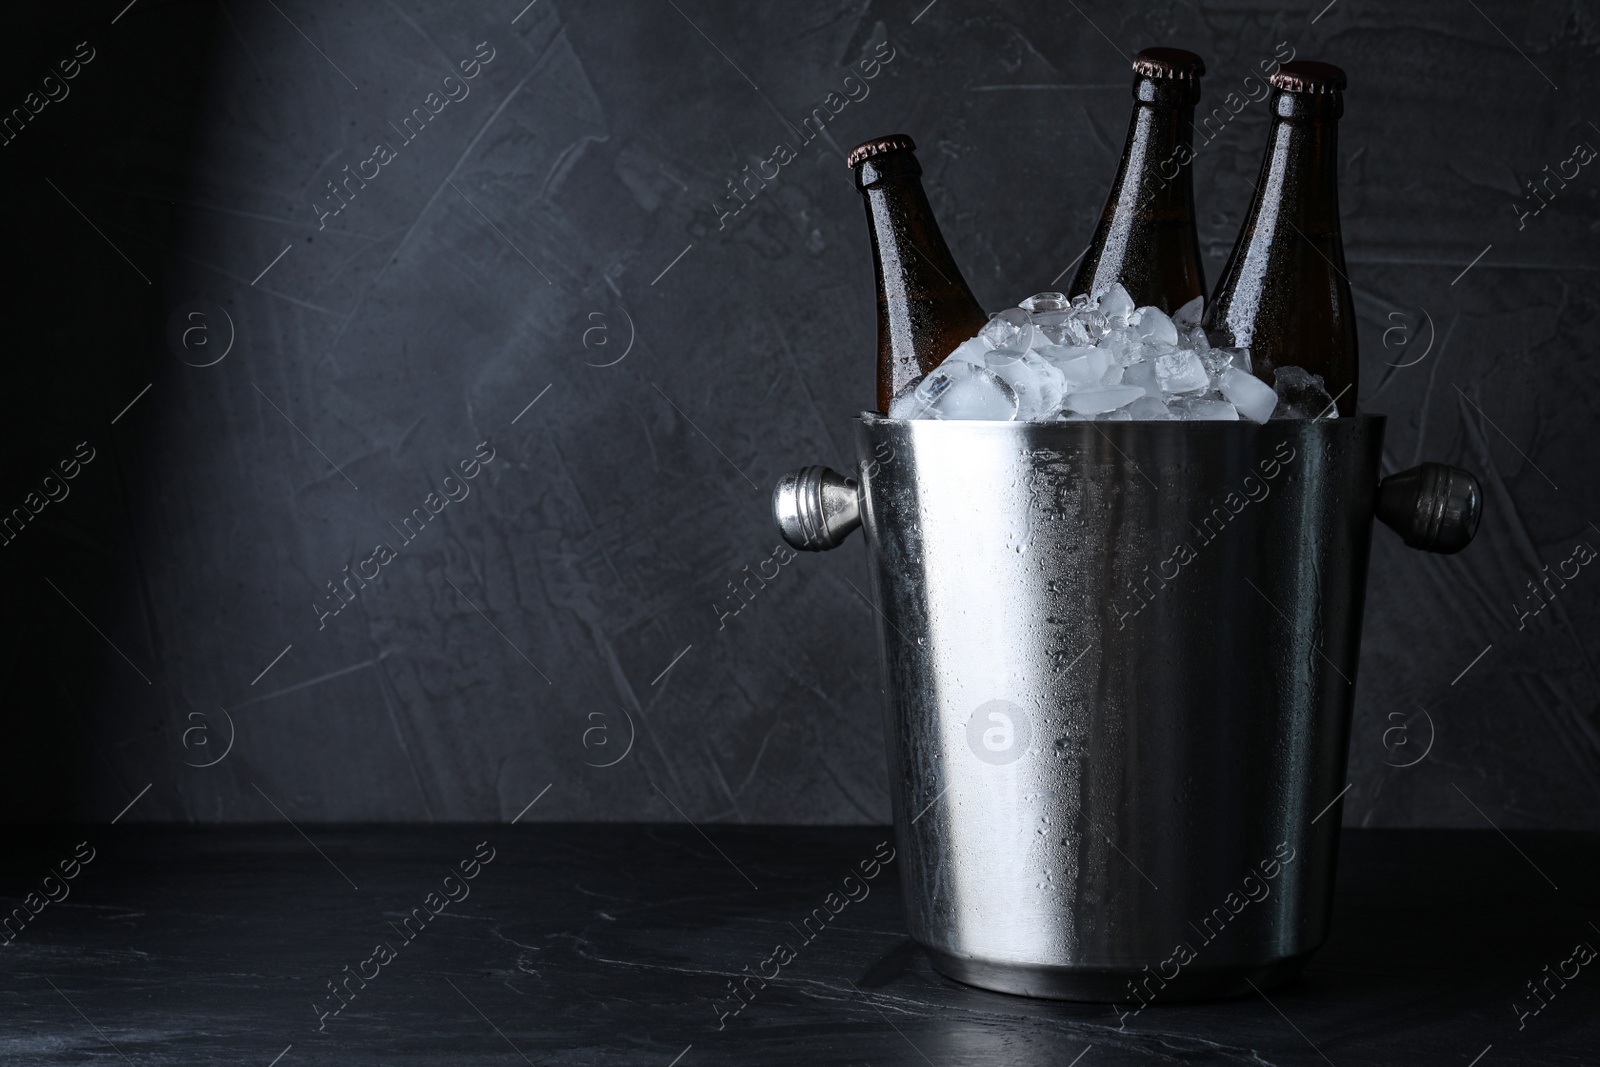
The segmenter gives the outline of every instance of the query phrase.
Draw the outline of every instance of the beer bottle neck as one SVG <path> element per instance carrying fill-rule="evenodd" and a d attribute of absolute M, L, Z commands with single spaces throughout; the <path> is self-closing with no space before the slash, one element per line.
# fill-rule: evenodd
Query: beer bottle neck
<path fill-rule="evenodd" d="M 1278 92 L 1273 99 L 1274 117 L 1254 199 L 1244 226 L 1263 242 L 1297 232 L 1306 237 L 1330 237 L 1340 233 L 1337 187 L 1337 121 L 1343 109 L 1339 94 L 1306 94 Z"/>
<path fill-rule="evenodd" d="M 1198 82 L 1165 79 L 1137 78 L 1134 89 L 1135 103 L 1123 156 L 1114 184 L 1114 197 L 1107 205 L 1107 214 L 1125 220 L 1144 218 L 1189 220 L 1193 218 L 1192 170 L 1187 164 L 1193 153 L 1194 111 L 1199 95 Z"/>
<path fill-rule="evenodd" d="M 1337 121 L 1343 110 L 1338 91 L 1299 92 L 1279 89 L 1271 100 L 1274 117 L 1254 196 L 1216 293 L 1206 309 L 1204 325 L 1213 345 L 1250 347 L 1255 374 L 1272 383 L 1280 366 L 1296 366 L 1322 378 L 1342 417 L 1354 414 L 1358 390 L 1359 361 L 1353 300 L 1345 268 L 1337 194 Z"/>
<path fill-rule="evenodd" d="M 897 312 L 894 317 L 901 320 L 907 300 L 947 299 L 979 309 L 935 221 L 932 209 L 920 180 L 921 169 L 914 158 L 901 158 L 879 157 L 862 164 L 860 182 L 866 203 L 880 292 Z"/>
<path fill-rule="evenodd" d="M 1118 281 L 1139 304 L 1152 304 L 1170 313 L 1205 291 L 1194 214 L 1192 170 L 1195 107 L 1201 93 L 1198 80 L 1136 76 L 1132 87 L 1135 102 L 1122 158 L 1094 235 L 1070 287 L 1073 294 L 1094 292 Z"/>
<path fill-rule="evenodd" d="M 879 408 L 887 411 L 888 399 L 912 379 L 933 369 L 962 341 L 974 335 L 988 319 L 966 283 L 938 227 L 920 179 L 921 167 L 909 151 L 883 153 L 859 164 L 856 182 L 864 197 L 875 264 L 879 314 Z"/>

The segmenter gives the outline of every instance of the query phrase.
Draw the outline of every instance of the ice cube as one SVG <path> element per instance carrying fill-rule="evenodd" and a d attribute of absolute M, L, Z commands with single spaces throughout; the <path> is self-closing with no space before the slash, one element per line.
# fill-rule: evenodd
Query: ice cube
<path fill-rule="evenodd" d="M 988 368 L 1010 386 L 1017 399 L 1016 421 L 1038 421 L 1055 410 L 1059 404 L 1066 387 L 1062 374 L 1053 364 L 1033 353 L 1016 357 L 997 351 L 990 353 Z"/>
<path fill-rule="evenodd" d="M 1124 368 L 1120 384 L 1141 387 L 1147 396 L 1156 398 L 1160 402 L 1162 391 L 1153 362 L 1137 362 Z"/>
<path fill-rule="evenodd" d="M 892 400 L 888 412 L 889 417 L 895 419 L 913 419 L 927 417 L 927 406 L 918 389 L 924 379 L 920 377 L 908 383 Z"/>
<path fill-rule="evenodd" d="M 1164 391 L 1170 393 L 1184 393 L 1204 388 L 1209 380 L 1206 369 L 1194 352 L 1186 349 L 1158 356 L 1154 362 L 1157 377 Z"/>
<path fill-rule="evenodd" d="M 1087 355 L 1095 350 L 1092 346 L 1058 345 L 1035 349 L 1035 354 L 1052 362 L 1058 364 Z"/>
<path fill-rule="evenodd" d="M 1281 366 L 1276 369 L 1273 386 L 1279 401 L 1272 417 L 1276 419 L 1294 418 L 1309 419 L 1321 417 L 1339 417 L 1332 398 L 1324 387 L 1324 379 L 1295 366 Z"/>
<path fill-rule="evenodd" d="M 1097 388 L 1111 364 L 1108 354 L 1099 349 L 1088 349 L 1084 355 L 1077 358 L 1059 362 L 1055 364 L 1063 376 L 1069 390 Z"/>
<path fill-rule="evenodd" d="M 1046 347 L 1074 343 L 1073 334 L 1067 323 L 1075 314 L 1070 308 L 1065 309 L 1030 312 L 1035 329 L 1033 348 L 1037 350 Z M 1080 326 L 1078 332 L 1087 338 L 1087 331 Z"/>
<path fill-rule="evenodd" d="M 1135 309 L 1134 301 L 1123 286 L 1119 283 L 1112 283 L 1107 290 L 1100 295 L 1098 301 L 1098 311 L 1109 320 L 1121 325 L 1126 325 L 1130 315 Z"/>
<path fill-rule="evenodd" d="M 1264 382 L 1250 374 L 1231 365 L 1220 377 L 1219 386 L 1222 395 L 1246 418 L 1258 423 L 1266 422 L 1279 402 L 1276 392 Z"/>
<path fill-rule="evenodd" d="M 1149 305 L 1135 310 L 1135 318 L 1130 318 L 1130 323 L 1139 337 L 1148 342 L 1159 342 L 1177 346 L 1179 339 L 1178 331 L 1172 320 L 1157 308 Z"/>
<path fill-rule="evenodd" d="M 1124 338 L 1112 335 L 1101 341 L 1094 349 L 1105 356 L 1109 365 L 1119 365 L 1136 360 L 1139 347 L 1137 344 L 1129 345 Z"/>
<path fill-rule="evenodd" d="M 1158 342 L 1131 345 L 1125 363 L 1140 362 L 1146 362 L 1154 364 L 1156 360 L 1163 356 L 1177 356 L 1180 352 L 1185 351 L 1176 346 Z"/>
<path fill-rule="evenodd" d="M 1045 324 L 1035 323 L 1035 336 L 1032 348 L 1036 351 L 1055 346 L 1072 343 L 1064 324 Z"/>
<path fill-rule="evenodd" d="M 979 365 L 988 367 L 992 369 L 1015 362 L 1030 354 L 1028 350 L 1018 351 L 1008 348 L 998 348 L 985 351 L 983 361 Z"/>
<path fill-rule="evenodd" d="M 1132 402 L 1126 409 L 1132 419 L 1140 421 L 1169 421 L 1173 419 L 1173 415 L 1169 412 L 1165 403 L 1156 395 L 1146 395 Z"/>
<path fill-rule="evenodd" d="M 1005 350 L 1019 354 L 1028 350 L 1032 346 L 1034 328 L 1027 312 L 1019 308 L 1010 308 L 992 314 L 988 323 L 980 330 L 979 335 L 991 348 Z"/>
<path fill-rule="evenodd" d="M 1248 348 L 1213 348 L 1200 322 L 1205 304 L 1196 297 L 1169 315 L 1154 306 L 1137 306 L 1123 286 L 1111 283 L 1090 296 L 1044 291 L 992 315 L 976 337 L 961 342 L 936 371 L 916 381 L 890 403 L 890 417 L 1003 421 L 1165 421 L 1176 419 L 1266 420 L 1336 414 L 1322 379 L 1295 367 L 1279 368 L 1272 389 L 1251 375 L 1252 356 Z"/>
<path fill-rule="evenodd" d="M 1146 357 L 1144 352 L 1145 342 L 1135 331 L 1127 327 L 1111 326 L 1097 347 L 1106 352 L 1114 362 L 1126 365 Z"/>
<path fill-rule="evenodd" d="M 949 354 L 946 361 L 962 361 L 978 366 L 984 366 L 990 349 L 986 342 L 980 337 L 974 337 L 965 341 Z"/>
<path fill-rule="evenodd" d="M 1172 399 L 1167 409 L 1178 419 L 1192 420 L 1238 421 L 1238 413 L 1234 406 L 1229 402 L 1198 397 L 1180 397 Z"/>
<path fill-rule="evenodd" d="M 1020 307 L 1009 307 L 1001 311 L 990 313 L 989 318 L 991 322 L 998 320 L 1016 326 L 1020 326 L 1031 321 L 1031 315 Z"/>
<path fill-rule="evenodd" d="M 1063 344 L 1095 345 L 1107 333 L 1107 321 L 1104 315 L 1090 307 L 1075 308 L 1073 313 L 1062 323 Z"/>
<path fill-rule="evenodd" d="M 1047 291 L 1036 294 L 1019 302 L 1018 307 L 1030 313 L 1064 311 L 1071 307 L 1071 302 L 1065 294 Z"/>
<path fill-rule="evenodd" d="M 1020 354 L 1029 350 L 1033 347 L 1039 331 L 1030 323 L 1021 326 L 1010 342 L 994 346 L 998 349 L 1002 349 Z"/>
<path fill-rule="evenodd" d="M 1040 375 L 1044 379 L 1039 402 L 1039 414 L 1034 417 L 1035 421 L 1042 420 L 1060 409 L 1062 401 L 1067 391 L 1068 387 L 1064 377 L 1058 368 L 1046 361 L 1041 360 L 1045 368 Z"/>
<path fill-rule="evenodd" d="M 1220 348 L 1214 350 L 1217 354 L 1227 357 L 1231 365 L 1247 373 L 1252 373 L 1252 361 L 1250 348 Z"/>
<path fill-rule="evenodd" d="M 1018 398 L 1012 387 L 991 370 L 961 361 L 946 361 L 922 379 L 913 394 L 926 408 L 925 417 L 950 420 L 1012 421 L 1018 412 Z"/>
<path fill-rule="evenodd" d="M 1181 329 L 1190 329 L 1198 326 L 1203 316 L 1203 296 L 1196 296 L 1175 311 L 1171 317 L 1173 322 Z"/>
<path fill-rule="evenodd" d="M 1196 350 L 1197 355 L 1205 369 L 1210 379 L 1212 387 L 1216 388 L 1222 374 L 1234 366 L 1225 350 L 1212 349 L 1208 350 Z"/>
<path fill-rule="evenodd" d="M 1101 387 L 1076 391 L 1068 394 L 1064 401 L 1064 407 L 1079 414 L 1092 415 L 1116 410 L 1140 398 L 1144 391 L 1136 387 L 1120 386 Z"/>

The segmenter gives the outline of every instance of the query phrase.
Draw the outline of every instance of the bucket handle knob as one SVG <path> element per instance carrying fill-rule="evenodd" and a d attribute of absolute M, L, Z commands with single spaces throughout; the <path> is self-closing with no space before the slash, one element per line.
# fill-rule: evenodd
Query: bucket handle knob
<path fill-rule="evenodd" d="M 1448 465 L 1429 462 L 1383 479 L 1378 489 L 1377 518 L 1401 535 L 1406 546 L 1440 554 L 1453 554 L 1467 546 L 1475 535 L 1481 518 L 1482 492 L 1477 479 L 1470 473 Z"/>
<path fill-rule="evenodd" d="M 825 466 L 810 466 L 782 475 L 774 490 L 772 500 L 773 514 L 784 540 L 798 550 L 823 551 L 836 547 L 862 523 L 857 482 Z"/>

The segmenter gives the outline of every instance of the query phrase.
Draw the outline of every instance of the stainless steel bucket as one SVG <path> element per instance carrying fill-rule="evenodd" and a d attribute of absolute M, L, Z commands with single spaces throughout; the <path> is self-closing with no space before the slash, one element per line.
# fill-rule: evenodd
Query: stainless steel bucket
<path fill-rule="evenodd" d="M 1124 1016 L 1153 1001 L 1226 996 L 1289 981 L 1327 936 L 1372 519 L 1376 513 L 1419 548 L 1458 551 L 1476 531 L 1481 496 L 1471 475 L 1432 463 L 1378 483 L 1382 417 L 1268 423 L 1006 423 L 899 421 L 864 413 L 855 428 L 860 482 L 815 466 L 784 477 L 773 497 L 782 533 L 796 548 L 829 549 L 862 524 L 875 584 L 888 698 L 885 721 L 894 821 L 910 932 L 946 975 L 980 987 L 1033 996 L 1123 1003 Z"/>

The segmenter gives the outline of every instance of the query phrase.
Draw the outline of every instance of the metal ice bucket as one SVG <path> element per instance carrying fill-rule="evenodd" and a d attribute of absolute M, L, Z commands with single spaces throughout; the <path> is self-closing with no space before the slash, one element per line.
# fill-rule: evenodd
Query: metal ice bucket
<path fill-rule="evenodd" d="M 826 550 L 863 525 L 876 593 L 887 695 L 885 725 L 895 829 L 910 932 L 945 974 L 978 987 L 1034 996 L 1123 1003 L 1130 1012 L 1146 1002 L 1233 995 L 1291 980 L 1327 936 L 1372 520 L 1378 515 L 1417 548 L 1460 550 L 1476 531 L 1482 495 L 1470 474 L 1432 463 L 1378 482 L 1384 419 L 1375 417 L 1255 424 L 1083 422 L 1047 424 L 903 421 L 863 413 L 855 430 L 860 482 L 815 466 L 784 476 L 774 494 L 774 515 L 794 547 Z"/>

